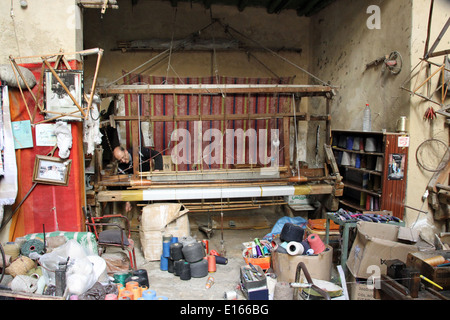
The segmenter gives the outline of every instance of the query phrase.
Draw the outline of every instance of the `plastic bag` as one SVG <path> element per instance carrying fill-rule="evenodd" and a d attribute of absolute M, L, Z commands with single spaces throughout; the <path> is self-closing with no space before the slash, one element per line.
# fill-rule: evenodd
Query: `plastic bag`
<path fill-rule="evenodd" d="M 89 259 L 85 249 L 75 240 L 71 239 L 66 243 L 47 254 L 42 255 L 39 259 L 40 262 L 43 267 L 43 274 L 46 279 L 47 285 L 55 285 L 55 274 L 54 270 L 57 270 L 59 263 L 67 262 L 69 257 L 69 261 L 66 272 L 66 283 L 69 292 L 78 295 L 83 293 L 93 286 L 97 280 L 98 276 L 94 269 L 93 264 Z"/>
<path fill-rule="evenodd" d="M 269 240 L 269 241 L 273 240 L 273 238 L 280 234 L 283 227 L 285 223 L 289 223 L 300 226 L 304 229 L 306 228 L 307 222 L 308 221 L 301 217 L 290 217 L 287 216 L 280 218 L 275 224 L 270 233 L 266 234 L 263 238 L 265 240 Z"/>

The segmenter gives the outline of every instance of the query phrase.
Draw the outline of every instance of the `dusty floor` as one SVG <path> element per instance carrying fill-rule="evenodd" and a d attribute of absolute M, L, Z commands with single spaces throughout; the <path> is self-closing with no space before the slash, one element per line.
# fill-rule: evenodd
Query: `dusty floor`
<path fill-rule="evenodd" d="M 214 285 L 210 288 L 206 290 L 205 285 L 208 277 L 202 278 L 192 278 L 189 280 L 182 280 L 177 276 L 167 271 L 160 270 L 160 261 L 146 261 L 143 256 L 140 250 L 136 250 L 138 268 L 143 268 L 147 270 L 149 280 L 150 288 L 156 291 L 157 295 L 177 300 L 224 300 L 224 293 L 230 291 L 235 291 L 237 295 L 238 300 L 245 299 L 241 291 L 237 289 L 239 282 L 239 274 L 240 266 L 246 265 L 242 255 L 243 248 L 242 243 L 252 241 L 256 238 L 262 238 L 271 231 L 274 224 L 282 215 L 281 211 L 270 209 L 261 209 L 263 210 L 234 213 L 223 213 L 227 219 L 231 214 L 233 217 L 240 216 L 249 223 L 243 229 L 239 229 L 239 223 L 236 224 L 236 229 L 230 229 L 224 222 L 223 239 L 223 247 L 226 251 L 226 257 L 229 262 L 225 265 L 216 264 L 216 272 L 208 274 L 214 278 Z M 198 225 L 208 224 L 208 215 L 197 213 L 189 213 L 189 220 L 191 228 L 191 236 L 200 240 L 204 239 L 208 239 L 209 245 L 209 250 L 215 250 L 220 252 L 222 248 L 221 242 L 222 236 L 221 228 L 215 228 L 209 240 L 205 233 L 199 231 Z M 260 215 L 255 225 L 263 226 L 264 224 L 261 220 L 261 216 L 265 218 L 269 228 L 259 229 L 255 229 L 248 227 L 251 223 L 252 219 L 256 215 Z M 215 218 L 221 215 L 219 213 L 214 213 Z"/>
<path fill-rule="evenodd" d="M 149 281 L 149 288 L 156 291 L 157 296 L 165 297 L 169 300 L 193 300 L 197 301 L 214 300 L 226 300 L 225 293 L 235 292 L 238 300 L 247 300 L 239 288 L 240 278 L 240 267 L 246 265 L 242 252 L 244 248 L 243 243 L 252 241 L 256 238 L 260 239 L 272 231 L 274 224 L 286 214 L 280 207 L 266 207 L 258 210 L 231 212 L 224 212 L 223 234 L 220 225 L 220 213 L 195 213 L 189 212 L 189 221 L 191 232 L 191 236 L 199 240 L 207 239 L 209 243 L 209 250 L 215 250 L 219 252 L 225 250 L 228 261 L 226 265 L 216 264 L 216 271 L 203 278 L 192 278 L 188 280 L 182 280 L 171 272 L 160 270 L 160 261 L 146 261 L 140 247 L 139 232 L 133 232 L 132 237 L 135 242 L 137 265 L 137 269 L 146 269 Z M 207 225 L 211 218 L 215 222 L 212 234 L 208 237 L 205 233 L 199 230 L 199 225 Z M 208 290 L 205 286 L 209 275 L 214 278 L 214 284 Z M 6 275 L 1 284 L 6 285 L 11 280 L 11 276 Z M 305 213 L 296 212 L 295 216 L 301 216 L 306 219 Z M 223 246 L 221 245 L 223 237 Z"/>

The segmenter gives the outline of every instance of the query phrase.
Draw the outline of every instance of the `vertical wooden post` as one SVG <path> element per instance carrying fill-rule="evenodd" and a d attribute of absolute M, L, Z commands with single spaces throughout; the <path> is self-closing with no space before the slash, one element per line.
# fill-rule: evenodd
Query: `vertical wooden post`
<path fill-rule="evenodd" d="M 283 128 L 284 148 L 284 158 L 285 166 L 290 174 L 290 117 L 283 117 Z"/>
<path fill-rule="evenodd" d="M 326 139 L 325 143 L 328 145 L 331 145 L 331 120 L 330 122 L 331 116 L 331 98 L 328 98 L 327 96 L 326 105 L 326 113 L 327 117 L 326 124 Z"/>
<path fill-rule="evenodd" d="M 140 134 L 139 130 L 140 124 L 138 119 L 139 111 L 139 107 L 137 102 L 132 102 L 131 105 L 131 115 L 136 117 L 135 120 L 131 120 L 130 123 L 131 127 L 132 143 L 132 155 L 130 155 L 133 159 L 133 174 L 136 178 L 138 176 L 140 160 L 139 153 L 140 146 L 139 143 L 139 134 Z"/>

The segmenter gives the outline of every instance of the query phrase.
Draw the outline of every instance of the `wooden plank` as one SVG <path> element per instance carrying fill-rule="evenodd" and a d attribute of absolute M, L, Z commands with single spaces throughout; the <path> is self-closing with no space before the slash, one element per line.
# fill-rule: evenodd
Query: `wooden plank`
<path fill-rule="evenodd" d="M 403 220 L 403 217 L 405 205 L 404 203 L 406 191 L 406 182 L 408 159 L 408 148 L 398 147 L 398 135 L 387 134 L 384 136 L 385 140 L 384 170 L 382 178 L 382 194 L 380 208 L 382 210 L 392 211 L 393 215 Z M 400 180 L 388 180 L 389 156 L 392 154 L 401 154 L 405 157 L 404 172 L 404 177 Z"/>
<path fill-rule="evenodd" d="M 170 94 L 174 93 L 179 94 L 229 94 L 258 93 L 294 93 L 313 96 L 316 95 L 322 96 L 333 92 L 331 86 L 295 85 L 260 85 L 218 84 L 214 85 L 202 84 L 197 85 L 193 84 L 187 85 L 166 85 L 117 85 L 106 87 L 99 87 L 97 91 L 101 94 Z"/>
<path fill-rule="evenodd" d="M 155 116 L 137 116 L 133 115 L 127 116 L 112 116 L 113 121 L 126 121 L 139 120 L 142 122 L 161 122 L 184 121 L 203 121 L 248 120 L 278 119 L 280 119 L 287 117 L 296 117 L 300 121 L 328 121 L 331 119 L 330 115 L 310 115 L 306 113 L 300 113 L 294 114 L 292 111 L 287 113 L 270 113 L 248 114 L 235 114 L 219 115 L 215 114 L 203 115 L 177 115 Z"/>

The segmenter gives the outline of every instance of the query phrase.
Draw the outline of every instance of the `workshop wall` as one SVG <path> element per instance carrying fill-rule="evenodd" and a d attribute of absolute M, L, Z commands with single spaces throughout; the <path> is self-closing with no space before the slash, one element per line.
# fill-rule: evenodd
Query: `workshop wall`
<path fill-rule="evenodd" d="M 32 0 L 27 1 L 27 7 L 22 8 L 19 1 L 0 0 L 0 24 L 2 28 L 0 35 L 0 64 L 9 64 L 9 56 L 18 57 L 39 55 L 55 53 L 63 50 L 66 52 L 73 52 L 82 49 L 82 23 L 81 10 L 74 0 L 64 0 L 52 1 L 51 6 L 47 0 Z M 27 62 L 29 63 L 34 61 L 19 61 L 19 63 Z M 74 57 L 66 57 L 70 59 Z"/>

